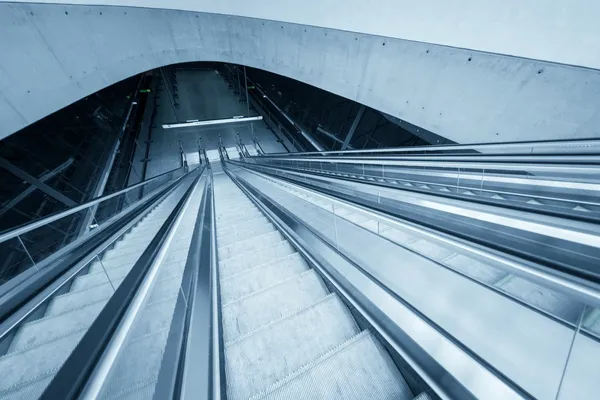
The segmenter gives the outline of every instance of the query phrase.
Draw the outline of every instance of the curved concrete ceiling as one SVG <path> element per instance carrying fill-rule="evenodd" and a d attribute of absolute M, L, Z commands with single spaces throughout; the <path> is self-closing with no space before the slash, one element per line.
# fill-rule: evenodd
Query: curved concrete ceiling
<path fill-rule="evenodd" d="M 306 25 L 475 50 L 600 69 L 600 31 L 597 18 L 600 13 L 600 2 L 593 0 L 546 0 L 542 2 L 527 0 L 418 0 L 302 0 L 139 0 L 73 0 L 67 1 L 39 0 L 34 3 L 57 4 L 107 5 L 180 10 L 239 16 Z M 17 3 L 33 3 L 30 1 L 16 0 Z"/>
<path fill-rule="evenodd" d="M 302 81 L 364 104 L 460 143 L 600 137 L 600 113 L 597 100 L 600 93 L 600 72 L 596 70 L 370 34 L 380 32 L 398 36 L 407 32 L 394 29 L 389 15 L 380 15 L 381 25 L 371 21 L 361 26 L 349 2 L 327 20 L 324 11 L 333 12 L 332 2 L 311 0 L 300 5 L 307 10 L 297 15 L 289 11 L 279 18 L 275 13 L 285 11 L 289 1 L 268 2 L 274 9 L 243 6 L 238 0 L 215 1 L 202 2 L 200 8 L 222 13 L 225 6 L 247 15 L 302 21 L 314 20 L 340 29 L 240 16 L 152 8 L 11 3 L 0 3 L 0 138 L 104 87 L 140 72 L 168 64 L 191 61 L 218 61 L 242 64 L 270 71 Z M 470 30 L 459 24 L 455 34 L 448 34 L 446 42 L 460 45 Z M 393 15 L 399 25 L 414 26 L 410 11 Z M 440 18 L 440 27 L 456 22 L 456 12 L 445 19 Z M 348 21 L 356 21 L 361 33 L 346 31 Z M 182 8 L 191 1 L 176 0 L 170 6 Z M 554 19 L 546 26 L 555 27 L 566 21 Z M 148 0 L 144 5 L 160 7 L 160 2 Z M 370 16 L 368 6 L 356 8 Z M 593 38 L 593 30 L 584 24 L 585 30 Z M 548 59 L 554 47 L 546 46 Z M 389 1 L 381 3 L 390 8 Z"/>

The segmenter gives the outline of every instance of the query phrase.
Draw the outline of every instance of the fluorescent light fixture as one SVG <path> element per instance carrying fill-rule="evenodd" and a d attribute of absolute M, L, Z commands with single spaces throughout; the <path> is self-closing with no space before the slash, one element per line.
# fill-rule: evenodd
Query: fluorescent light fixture
<path fill-rule="evenodd" d="M 183 123 L 167 124 L 162 125 L 163 129 L 169 129 L 199 126 L 215 125 L 232 123 L 236 123 L 254 121 L 261 120 L 264 118 L 261 116 L 248 117 L 240 116 L 235 116 L 230 118 L 210 120 L 197 121 L 188 121 Z"/>

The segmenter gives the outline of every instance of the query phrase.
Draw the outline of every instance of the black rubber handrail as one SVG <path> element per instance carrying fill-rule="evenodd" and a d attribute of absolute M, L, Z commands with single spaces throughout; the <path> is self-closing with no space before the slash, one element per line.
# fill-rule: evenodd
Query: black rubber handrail
<path fill-rule="evenodd" d="M 121 320 L 125 314 L 164 243 L 178 216 L 200 177 L 197 176 L 175 207 L 143 253 L 99 314 L 55 376 L 40 398 L 44 400 L 76 400 L 83 390 L 96 365 L 113 336 Z"/>

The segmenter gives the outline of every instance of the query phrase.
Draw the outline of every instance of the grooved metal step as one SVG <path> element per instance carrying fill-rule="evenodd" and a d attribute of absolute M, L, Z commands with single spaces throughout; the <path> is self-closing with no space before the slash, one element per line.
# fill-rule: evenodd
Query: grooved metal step
<path fill-rule="evenodd" d="M 413 394 L 393 362 L 389 355 L 373 337 L 369 331 L 364 331 L 357 335 L 292 373 L 268 388 L 264 392 L 251 396 L 251 400 L 267 399 L 271 400 L 303 398 L 306 393 L 310 393 L 310 399 L 327 400 L 331 399 L 352 400 L 366 399 L 375 400 L 406 400 L 413 399 Z"/>
<path fill-rule="evenodd" d="M 262 215 L 262 212 L 252 205 L 252 208 L 248 207 L 248 208 L 244 207 L 244 210 L 240 211 L 239 208 L 232 212 L 220 214 L 217 210 L 217 215 L 216 219 L 218 224 L 226 224 L 234 221 L 243 219 L 244 220 L 250 218 L 256 218 Z"/>
<path fill-rule="evenodd" d="M 41 376 L 34 380 L 14 386 L 6 390 L 0 390 L 0 399 L 7 400 L 26 400 L 39 398 L 52 379 L 54 374 L 48 374 L 45 376 Z"/>
<path fill-rule="evenodd" d="M 25 348 L 35 346 L 46 341 L 63 336 L 77 330 L 87 328 L 93 321 L 105 305 L 105 301 L 101 300 L 100 301 L 60 314 L 45 317 L 29 323 L 24 324 L 18 331 L 13 339 L 9 348 L 9 352 L 16 352 Z"/>
<path fill-rule="evenodd" d="M 337 295 L 330 295 L 318 303 L 308 307 L 298 313 L 268 325 L 233 342 L 226 344 L 225 349 L 226 370 L 228 387 L 227 392 L 229 400 L 246 399 L 276 382 L 345 341 L 359 333 L 359 328 Z"/>
<path fill-rule="evenodd" d="M 277 259 L 267 264 L 263 264 L 229 277 L 221 279 L 220 286 L 221 302 L 226 304 L 247 295 L 278 283 L 297 275 L 309 269 L 308 265 L 298 252 Z"/>
<path fill-rule="evenodd" d="M 51 301 L 46 312 L 46 316 L 55 315 L 80 308 L 86 305 L 102 300 L 108 300 L 114 292 L 113 287 L 108 283 L 103 283 L 101 284 L 84 290 L 76 291 L 72 291 L 62 295 L 54 297 Z"/>
<path fill-rule="evenodd" d="M 268 323 L 281 318 L 314 303 L 315 301 L 326 297 L 328 293 L 326 286 L 314 270 L 309 270 L 287 280 L 253 293 L 247 296 L 222 306 L 222 318 L 224 342 L 229 342 Z"/>
<path fill-rule="evenodd" d="M 133 264 L 113 268 L 80 276 L 75 279 L 72 286 L 71 291 L 78 291 L 86 289 L 105 283 L 111 282 L 116 286 L 116 282 L 124 278 L 130 270 Z"/>
<path fill-rule="evenodd" d="M 254 218 L 245 220 L 240 222 L 236 224 L 225 225 L 221 224 L 217 224 L 217 237 L 218 239 L 224 236 L 230 235 L 239 232 L 243 232 L 253 228 L 260 224 L 271 224 L 268 220 L 263 214 L 258 217 Z"/>
<path fill-rule="evenodd" d="M 81 330 L 51 341 L 43 343 L 31 348 L 24 349 L 18 352 L 10 353 L 0 358 L 0 393 L 6 392 L 19 389 L 23 385 L 36 382 L 43 377 L 51 373 L 55 373 L 62 364 L 65 358 L 65 354 L 70 354 L 70 353 L 84 334 L 86 330 Z"/>
<path fill-rule="evenodd" d="M 247 223 L 246 217 L 241 217 L 217 221 L 217 243 L 219 247 L 219 269 L 227 394 L 228 400 L 238 400 L 251 398 L 312 399 L 344 398 L 361 400 L 365 398 L 406 400 L 414 398 L 405 381 L 387 353 L 368 332 L 358 336 L 360 330 L 350 312 L 336 294 L 331 294 L 322 279 L 277 231 L 257 236 L 262 230 L 250 225 L 240 226 Z M 328 201 L 298 193 L 294 194 L 315 203 L 320 209 L 308 204 L 290 206 L 291 211 L 302 213 L 304 219 L 316 230 L 331 230 L 333 220 L 324 218 L 331 205 Z M 239 192 L 226 176 L 215 179 L 215 202 Z M 337 210 L 352 220 L 370 227 L 374 224 L 368 217 L 341 208 Z M 239 204 L 239 215 L 247 215 L 243 209 L 255 207 L 248 201 L 246 206 Z M 282 241 L 264 247 L 271 239 Z M 275 202 L 280 198 L 273 195 Z"/>
<path fill-rule="evenodd" d="M 242 231 L 234 232 L 230 234 L 222 236 L 218 236 L 218 245 L 223 247 L 243 240 L 264 234 L 276 231 L 276 228 L 270 223 L 266 222 L 262 223 L 258 222 L 249 229 Z"/>
<path fill-rule="evenodd" d="M 232 257 L 238 254 L 254 250 L 254 249 L 274 245 L 284 240 L 284 238 L 279 231 L 274 231 L 268 233 L 249 238 L 226 246 L 219 246 L 218 253 L 219 260 L 224 260 Z"/>
<path fill-rule="evenodd" d="M 161 331 L 169 328 L 171 323 L 178 293 L 176 291 L 173 296 L 167 298 L 163 298 L 150 304 L 145 306 L 143 310 L 136 320 L 129 334 L 130 336 L 130 340 L 135 340 L 148 334 Z"/>
<path fill-rule="evenodd" d="M 118 359 L 115 363 L 115 369 L 111 374 L 111 378 L 104 390 L 105 395 L 104 398 L 110 398 L 117 395 L 121 392 L 128 391 L 131 387 L 141 383 L 146 383 L 157 379 L 163 355 L 164 349 L 168 336 L 168 327 L 167 329 L 149 334 L 127 343 L 127 345 L 119 354 Z"/>
<path fill-rule="evenodd" d="M 222 278 L 235 274 L 259 265 L 269 263 L 274 259 L 279 258 L 294 253 L 295 249 L 286 241 L 281 241 L 279 243 L 266 247 L 243 253 L 219 262 L 220 273 Z"/>

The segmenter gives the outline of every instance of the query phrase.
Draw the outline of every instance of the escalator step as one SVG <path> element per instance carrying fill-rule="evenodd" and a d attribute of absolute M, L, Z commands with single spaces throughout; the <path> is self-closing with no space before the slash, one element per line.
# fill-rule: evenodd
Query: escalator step
<path fill-rule="evenodd" d="M 18 352 L 8 354 L 0 358 L 0 393 L 4 393 L 19 390 L 24 386 L 33 384 L 49 375 L 54 375 L 63 362 L 65 354 L 70 354 L 78 342 L 85 333 L 85 329 L 64 336 Z"/>
<path fill-rule="evenodd" d="M 7 400 L 13 400 L 36 399 L 41 396 L 41 395 L 54 376 L 54 371 L 42 377 L 37 377 L 34 380 L 20 384 L 7 390 L 0 389 L 0 399 Z"/>
<path fill-rule="evenodd" d="M 293 254 L 280 258 L 268 264 L 265 264 L 221 280 L 220 285 L 220 291 L 222 303 L 226 304 L 247 295 L 288 279 L 309 269 L 308 265 L 298 253 Z"/>
<path fill-rule="evenodd" d="M 256 236 L 272 232 L 276 230 L 274 226 L 270 223 L 265 221 L 264 223 L 258 222 L 250 227 L 251 228 L 241 231 L 233 232 L 227 235 L 218 235 L 217 242 L 219 246 L 226 246 L 237 242 L 243 240 Z"/>
<path fill-rule="evenodd" d="M 224 278 L 257 266 L 269 263 L 273 260 L 294 253 L 295 249 L 286 241 L 281 241 L 279 243 L 266 247 L 252 251 L 243 253 L 219 262 L 219 268 L 222 279 Z"/>
<path fill-rule="evenodd" d="M 217 237 L 219 241 L 220 238 L 235 234 L 245 232 L 249 230 L 253 229 L 257 226 L 261 225 L 270 224 L 267 218 L 263 215 L 256 218 L 252 218 L 236 224 L 225 225 L 227 226 L 222 225 L 218 226 L 217 233 Z"/>
<path fill-rule="evenodd" d="M 173 317 L 173 313 L 177 299 L 177 292 L 175 292 L 174 296 L 162 299 L 151 304 L 145 305 L 130 331 L 128 340 L 133 341 L 146 335 L 155 333 L 169 328 Z"/>
<path fill-rule="evenodd" d="M 332 294 L 319 302 L 296 313 L 252 332 L 225 346 L 225 352 L 228 400 L 246 399 L 271 385 L 325 353 L 359 333 L 359 329 L 346 307 L 336 295 Z"/>
<path fill-rule="evenodd" d="M 393 362 L 389 355 L 373 337 L 369 331 L 364 331 L 341 344 L 277 382 L 262 392 L 251 397 L 252 400 L 267 399 L 287 399 L 306 398 L 326 400 L 333 399 L 408 400 L 413 398 L 413 394 Z"/>
<path fill-rule="evenodd" d="M 110 400 L 122 400 L 133 399 L 131 400 L 149 399 L 153 398 L 153 396 L 156 390 L 156 385 L 157 379 L 152 379 L 145 382 L 139 382 L 128 387 L 124 389 L 119 392 L 113 393 L 100 397 L 101 399 Z"/>
<path fill-rule="evenodd" d="M 52 299 L 46 312 L 46 316 L 55 315 L 80 308 L 91 303 L 102 300 L 107 300 L 114 292 L 113 287 L 108 283 L 104 283 L 84 290 L 74 291 L 55 297 Z"/>
<path fill-rule="evenodd" d="M 228 304 L 222 305 L 223 340 L 226 344 L 245 334 L 271 322 L 302 309 L 327 296 L 328 290 L 318 275 L 314 270 L 309 270 L 292 278 L 254 293 Z"/>
<path fill-rule="evenodd" d="M 61 314 L 49 316 L 37 320 L 23 325 L 17 332 L 10 345 L 9 352 L 17 352 L 24 349 L 42 344 L 43 343 L 69 334 L 76 331 L 87 328 L 101 311 L 105 304 L 105 300 L 101 300 L 94 303 Z"/>
<path fill-rule="evenodd" d="M 71 291 L 78 291 L 94 287 L 103 283 L 108 283 L 107 273 L 113 285 L 116 286 L 116 282 L 123 279 L 131 269 L 132 264 L 122 266 L 84 275 L 78 277 L 74 280 Z"/>
<path fill-rule="evenodd" d="M 125 348 L 121 350 L 115 363 L 115 366 L 104 388 L 104 398 L 114 398 L 125 392 L 129 391 L 132 387 L 139 387 L 149 382 L 157 380 L 165 346 L 168 336 L 168 329 L 143 336 L 128 342 Z"/>
<path fill-rule="evenodd" d="M 274 231 L 256 236 L 236 242 L 226 246 L 221 246 L 219 243 L 218 256 L 220 261 L 234 256 L 243 252 L 251 251 L 257 248 L 264 247 L 271 245 L 274 245 L 284 240 L 284 238 L 279 231 Z"/>

